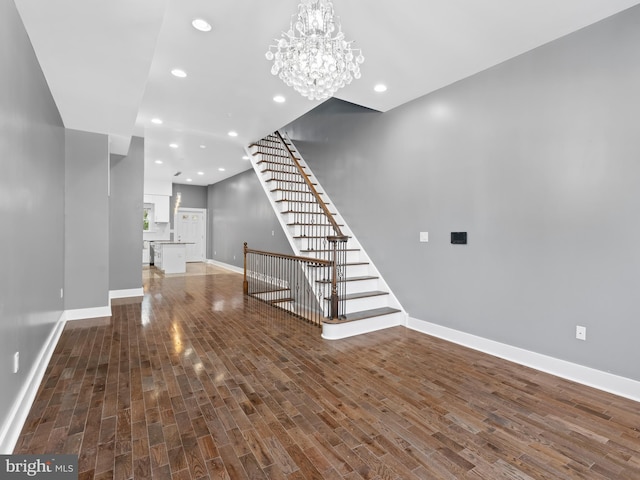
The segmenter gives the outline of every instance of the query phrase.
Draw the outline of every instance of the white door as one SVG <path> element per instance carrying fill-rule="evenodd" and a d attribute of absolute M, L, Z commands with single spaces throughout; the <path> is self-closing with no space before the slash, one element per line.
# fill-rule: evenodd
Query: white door
<path fill-rule="evenodd" d="M 175 235 L 178 242 L 183 242 L 188 243 L 186 246 L 186 262 L 201 262 L 205 260 L 206 252 L 206 243 L 205 239 L 206 225 L 206 210 L 200 209 L 178 209 L 174 219 Z"/>

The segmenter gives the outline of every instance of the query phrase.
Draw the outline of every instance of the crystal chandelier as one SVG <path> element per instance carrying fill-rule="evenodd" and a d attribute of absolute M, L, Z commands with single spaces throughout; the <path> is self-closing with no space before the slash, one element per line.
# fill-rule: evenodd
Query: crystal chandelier
<path fill-rule="evenodd" d="M 301 0 L 298 10 L 297 19 L 292 19 L 288 32 L 284 32 L 276 45 L 270 46 L 266 56 L 267 60 L 274 62 L 270 73 L 278 76 L 289 86 L 311 100 L 323 100 L 329 98 L 339 89 L 361 77 L 360 65 L 365 61 L 360 49 L 352 49 L 351 42 L 346 41 L 339 22 L 334 16 L 333 6 L 331 0 Z"/>

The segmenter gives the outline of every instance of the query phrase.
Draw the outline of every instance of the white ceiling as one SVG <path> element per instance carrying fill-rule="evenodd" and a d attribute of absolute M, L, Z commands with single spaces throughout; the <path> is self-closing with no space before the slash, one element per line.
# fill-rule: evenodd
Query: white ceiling
<path fill-rule="evenodd" d="M 66 128 L 109 134 L 115 149 L 136 135 L 145 137 L 145 178 L 153 179 L 204 185 L 214 183 L 251 167 L 243 158 L 244 146 L 289 123 L 319 104 L 305 99 L 270 74 L 270 64 L 264 56 L 268 46 L 288 28 L 291 15 L 297 11 L 298 1 L 182 0 L 15 0 Z M 361 78 L 338 92 L 338 98 L 384 112 L 637 4 L 638 0 L 334 0 L 334 6 L 348 40 L 354 40 L 365 56 Z M 214 28 L 206 34 L 191 27 L 194 18 L 205 18 Z M 182 68 L 188 76 L 180 80 L 169 73 L 173 68 Z M 387 93 L 375 93 L 372 87 L 381 82 L 388 86 Z M 278 94 L 286 96 L 286 103 L 278 104 L 271 100 Z M 162 126 L 150 123 L 153 117 L 162 118 Z M 239 132 L 237 138 L 227 136 L 230 129 Z"/>

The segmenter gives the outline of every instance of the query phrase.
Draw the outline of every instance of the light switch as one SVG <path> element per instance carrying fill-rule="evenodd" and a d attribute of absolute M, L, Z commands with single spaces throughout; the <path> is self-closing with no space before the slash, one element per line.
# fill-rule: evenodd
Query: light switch
<path fill-rule="evenodd" d="M 425 243 L 428 242 L 428 232 L 420 232 L 419 237 L 421 242 Z"/>

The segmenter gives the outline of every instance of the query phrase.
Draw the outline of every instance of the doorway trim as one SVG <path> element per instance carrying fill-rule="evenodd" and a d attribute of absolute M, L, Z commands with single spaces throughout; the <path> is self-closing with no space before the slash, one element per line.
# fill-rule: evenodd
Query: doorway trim
<path fill-rule="evenodd" d="M 207 208 L 201 208 L 179 207 L 174 213 L 173 231 L 174 237 L 174 241 L 177 241 L 178 233 L 176 216 L 183 212 L 194 212 L 203 214 L 204 224 L 204 233 L 203 237 L 204 247 L 203 257 L 202 261 L 205 262 L 207 261 L 207 222 Z"/>

